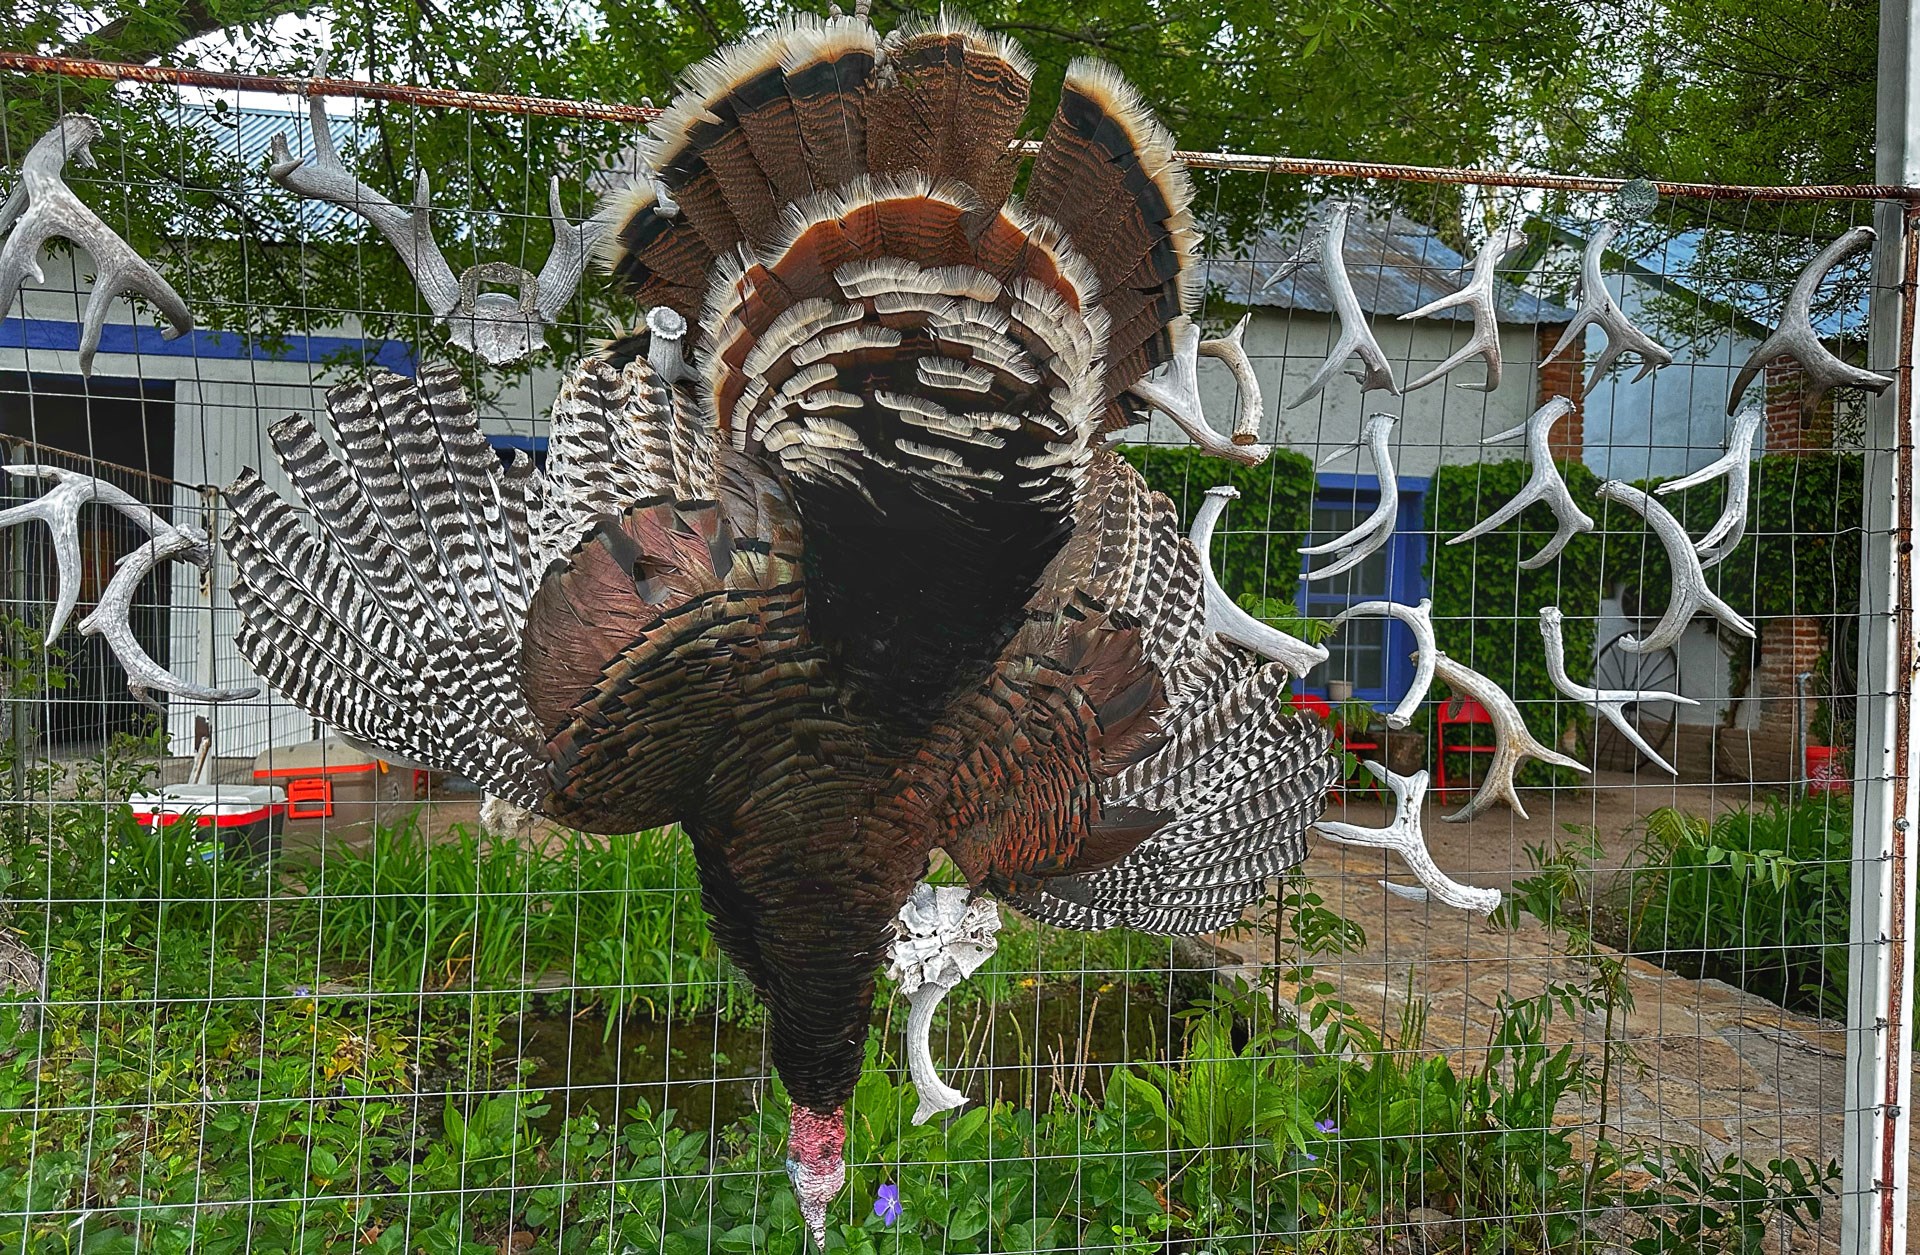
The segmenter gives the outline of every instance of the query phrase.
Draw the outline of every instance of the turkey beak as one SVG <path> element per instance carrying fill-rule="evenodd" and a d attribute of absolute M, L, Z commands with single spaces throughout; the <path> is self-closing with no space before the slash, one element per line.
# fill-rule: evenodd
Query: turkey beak
<path fill-rule="evenodd" d="M 844 1156 L 845 1134 L 844 1107 L 823 1115 L 797 1104 L 793 1106 L 786 1169 L 815 1248 L 824 1251 L 826 1217 L 829 1206 L 844 1186 L 846 1175 Z"/>

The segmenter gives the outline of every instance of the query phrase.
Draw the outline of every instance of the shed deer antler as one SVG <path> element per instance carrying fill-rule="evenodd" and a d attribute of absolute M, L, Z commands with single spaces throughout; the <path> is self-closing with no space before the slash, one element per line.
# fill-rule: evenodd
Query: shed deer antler
<path fill-rule="evenodd" d="M 1588 386 L 1600 380 L 1622 352 L 1633 352 L 1640 358 L 1640 368 L 1633 378 L 1635 382 L 1673 361 L 1673 353 L 1633 325 L 1605 284 L 1601 269 L 1603 251 L 1620 229 L 1618 223 L 1606 222 L 1595 232 L 1583 251 L 1581 273 L 1577 288 L 1581 306 L 1553 348 L 1540 362 L 1543 367 L 1583 340 L 1587 327 L 1598 324 L 1607 335 L 1607 344 L 1594 363 Z"/>
<path fill-rule="evenodd" d="M 1421 318 L 1447 308 L 1466 304 L 1472 312 L 1473 328 L 1468 344 L 1422 376 L 1405 386 L 1408 393 L 1438 380 L 1477 354 L 1485 360 L 1486 374 L 1483 383 L 1460 385 L 1488 392 L 1496 390 L 1503 370 L 1495 297 L 1498 265 L 1528 241 L 1519 223 L 1509 223 L 1495 229 L 1479 250 L 1472 264 L 1472 275 L 1465 287 L 1398 317 L 1403 321 Z"/>
<path fill-rule="evenodd" d="M 1372 829 L 1337 821 L 1321 820 L 1314 824 L 1316 833 L 1337 844 L 1357 847 L 1385 849 L 1397 852 L 1427 892 L 1449 906 L 1489 915 L 1502 903 L 1501 891 L 1460 884 L 1439 869 L 1428 849 L 1421 824 L 1421 814 L 1429 779 L 1427 771 L 1417 771 L 1411 776 L 1400 776 L 1372 760 L 1362 760 L 1361 766 L 1386 784 L 1396 800 L 1393 819 L 1385 829 Z M 1400 896 L 1421 900 L 1426 893 L 1382 882 Z"/>
<path fill-rule="evenodd" d="M 1720 515 L 1708 532 L 1692 544 L 1704 570 L 1725 560 L 1744 538 L 1750 489 L 1752 450 L 1755 437 L 1764 420 L 1764 409 L 1757 404 L 1749 404 L 1734 418 L 1726 443 L 1726 451 L 1721 457 L 1692 473 L 1656 486 L 1655 493 L 1666 495 L 1703 484 L 1721 475 L 1727 476 L 1726 500 Z"/>
<path fill-rule="evenodd" d="M 1346 533 L 1332 540 L 1298 549 L 1303 556 L 1339 553 L 1338 557 L 1326 566 L 1305 572 L 1302 577 L 1307 580 L 1322 580 L 1351 570 L 1384 545 L 1393 533 L 1399 507 L 1397 475 L 1387 441 L 1396 422 L 1395 415 L 1374 412 L 1363 425 L 1360 446 L 1369 452 L 1379 484 L 1378 501 L 1369 516 Z M 1323 467 L 1356 446 L 1342 446 L 1321 463 Z"/>
<path fill-rule="evenodd" d="M 0 529 L 36 520 L 46 523 L 53 538 L 58 587 L 55 609 L 44 634 L 49 643 L 60 634 L 78 600 L 81 580 L 81 548 L 77 516 L 84 506 L 93 502 L 115 509 L 151 535 L 149 542 L 121 558 L 95 609 L 79 625 L 82 634 L 102 636 L 128 673 L 130 690 L 138 700 L 157 706 L 148 692 L 156 689 L 192 701 L 223 702 L 254 697 L 259 689 L 217 689 L 181 680 L 157 664 L 136 641 L 130 623 L 132 600 L 141 582 L 166 559 L 185 559 L 206 570 L 212 562 L 209 536 L 197 527 L 169 524 L 146 504 L 104 480 L 46 465 L 6 466 L 6 471 L 19 477 L 51 481 L 53 487 L 38 499 L 0 511 Z"/>
<path fill-rule="evenodd" d="M 1755 349 L 1735 379 L 1727 403 L 1727 414 L 1733 414 L 1741 397 L 1764 365 L 1783 356 L 1795 360 L 1802 368 L 1807 385 L 1802 395 L 1803 410 L 1814 410 L 1825 393 L 1836 387 L 1859 387 L 1877 394 L 1892 384 L 1891 377 L 1851 365 L 1829 351 L 1811 324 L 1811 304 L 1823 280 L 1842 259 L 1872 244 L 1877 235 L 1872 227 L 1856 226 L 1821 250 L 1806 266 L 1792 285 L 1777 329 Z"/>
<path fill-rule="evenodd" d="M 1641 654 L 1674 647 L 1697 612 L 1704 610 L 1739 635 L 1751 638 L 1756 634 L 1754 627 L 1708 587 L 1701 560 L 1686 530 L 1664 506 L 1642 491 L 1623 482 L 1610 480 L 1600 486 L 1597 496 L 1621 504 L 1641 515 L 1661 542 L 1667 554 L 1671 572 L 1671 593 L 1668 608 L 1654 629 L 1641 638 L 1625 637 L 1619 641 L 1622 651 Z"/>
<path fill-rule="evenodd" d="M 1240 496 L 1236 489 L 1224 485 L 1209 489 L 1192 525 L 1189 540 L 1198 552 L 1203 585 L 1206 629 L 1219 637 L 1281 664 L 1296 675 L 1303 675 L 1328 659 L 1326 648 L 1311 645 L 1258 620 L 1234 603 L 1219 583 L 1211 568 L 1210 547 L 1213 531 L 1228 502 Z"/>
<path fill-rule="evenodd" d="M 1172 329 L 1174 355 L 1163 376 L 1140 379 L 1127 391 L 1168 415 L 1204 452 L 1247 465 L 1258 465 L 1270 454 L 1270 447 L 1257 443 L 1263 403 L 1260 387 L 1244 348 L 1244 333 L 1250 319 L 1249 313 L 1223 338 L 1201 341 L 1198 327 L 1185 315 L 1175 320 Z M 1238 384 L 1238 404 L 1230 439 L 1223 439 L 1205 419 L 1198 387 L 1197 360 L 1203 355 L 1225 362 Z"/>
<path fill-rule="evenodd" d="M 1321 231 L 1321 270 L 1333 299 L 1340 330 L 1335 344 L 1302 393 L 1286 406 L 1294 409 L 1320 393 L 1344 363 L 1357 356 L 1361 369 L 1348 369 L 1364 392 L 1381 388 L 1397 395 L 1399 391 L 1390 366 L 1373 333 L 1353 287 L 1345 262 L 1344 247 L 1350 208 L 1347 204 L 1334 205 Z"/>
<path fill-rule="evenodd" d="M 1517 563 L 1522 569 L 1535 569 L 1553 561 L 1576 535 L 1594 530 L 1594 520 L 1576 505 L 1551 453 L 1550 436 L 1553 425 L 1575 407 L 1564 397 L 1554 397 L 1538 409 L 1521 426 L 1484 438 L 1483 444 L 1503 442 L 1524 434 L 1531 475 L 1526 485 L 1509 502 L 1470 529 L 1446 541 L 1449 546 L 1471 541 L 1509 522 L 1535 502 L 1545 501 L 1557 519 L 1556 535 L 1539 552 Z"/>
<path fill-rule="evenodd" d="M 90 116 L 75 114 L 63 117 L 27 151 L 17 183 L 0 210 L 0 231 L 13 227 L 0 251 L 0 316 L 4 316 L 28 276 L 44 281 L 37 254 L 48 240 L 61 237 L 88 251 L 97 272 L 82 319 L 79 364 L 82 375 L 89 375 L 109 308 L 118 295 L 137 293 L 152 301 L 168 322 L 163 338 L 175 339 L 193 328 L 193 316 L 181 296 L 133 248 L 117 235 L 63 183 L 62 174 L 68 159 L 86 168 L 94 164 L 89 146 L 103 135 L 101 124 Z"/>
<path fill-rule="evenodd" d="M 1677 775 L 1675 769 L 1657 754 L 1625 717 L 1624 706 L 1644 702 L 1670 702 L 1682 705 L 1698 705 L 1697 700 L 1666 691 L 1597 689 L 1577 684 L 1570 679 L 1565 668 L 1563 625 L 1564 616 L 1558 607 L 1550 606 L 1539 610 L 1540 629 L 1545 645 L 1546 662 L 1552 682 L 1561 693 L 1583 704 L 1591 705 L 1650 761 L 1670 774 Z"/>
<path fill-rule="evenodd" d="M 524 358 L 541 345 L 544 326 L 558 318 L 578 285 L 605 221 L 596 218 L 576 226 L 563 211 L 558 177 L 549 180 L 549 207 L 554 233 L 553 245 L 538 275 L 506 262 L 482 262 L 456 275 L 432 236 L 429 179 L 424 169 L 417 173 L 412 207 L 404 209 L 356 178 L 341 159 L 332 140 L 322 99 L 310 102 L 311 159 L 294 158 L 284 133 L 272 137 L 269 177 L 292 192 L 347 209 L 369 222 L 397 250 L 437 320 L 448 323 L 452 343 L 497 367 Z M 481 282 L 512 285 L 517 295 L 479 288 Z M 325 77 L 327 66 L 324 53 L 313 69 L 313 77 Z"/>
<path fill-rule="evenodd" d="M 1521 820 L 1529 818 L 1516 792 L 1515 772 L 1524 759 L 1531 758 L 1588 774 L 1588 767 L 1545 746 L 1532 736 L 1513 699 L 1496 682 L 1441 653 L 1435 654 L 1435 675 L 1458 695 L 1476 700 L 1491 718 L 1497 744 L 1479 789 L 1463 809 L 1442 817 L 1443 822 L 1455 823 L 1467 821 L 1490 808 L 1496 801 L 1504 801 Z"/>

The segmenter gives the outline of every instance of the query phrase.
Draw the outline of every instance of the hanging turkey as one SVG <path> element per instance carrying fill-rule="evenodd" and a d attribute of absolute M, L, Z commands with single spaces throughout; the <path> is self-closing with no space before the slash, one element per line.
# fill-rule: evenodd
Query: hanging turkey
<path fill-rule="evenodd" d="M 876 980 L 899 916 L 938 848 L 971 885 L 1052 926 L 1196 933 L 1233 924 L 1273 874 L 1297 862 L 1337 770 L 1322 726 L 1290 712 L 1287 672 L 1254 649 L 1304 667 L 1323 655 L 1255 622 L 1225 599 L 1170 505 L 1104 444 L 1153 401 L 1192 427 L 1194 354 L 1235 355 L 1238 339 L 1198 345 L 1189 184 L 1168 136 L 1110 67 L 1074 63 L 1020 201 L 1010 198 L 1032 67 L 1014 46 L 947 15 L 881 40 L 862 18 L 797 19 L 696 66 L 651 132 L 649 180 L 605 207 L 597 225 L 610 271 L 648 311 L 639 329 L 578 364 L 554 405 L 544 475 L 523 459 L 502 470 L 450 367 L 331 392 L 331 438 L 298 416 L 272 428 L 273 447 L 304 508 L 281 499 L 249 471 L 229 489 L 239 646 L 262 678 L 334 729 L 386 755 L 456 772 L 565 825 L 611 834 L 679 822 L 693 843 L 712 931 L 770 1009 L 773 1060 L 794 1102 L 788 1167 L 815 1240 L 843 1180 L 844 1107 L 862 1070 Z M 1170 361 L 1175 385 L 1144 377 Z"/>

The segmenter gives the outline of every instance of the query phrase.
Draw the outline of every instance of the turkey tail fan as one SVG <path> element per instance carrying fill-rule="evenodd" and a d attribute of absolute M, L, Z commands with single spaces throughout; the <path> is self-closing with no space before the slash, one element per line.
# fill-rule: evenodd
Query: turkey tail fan
<path fill-rule="evenodd" d="M 345 735 L 399 760 L 452 769 L 517 804 L 532 805 L 540 795 L 536 729 L 517 682 L 520 636 L 533 577 L 527 532 L 529 467 L 504 468 L 483 437 L 456 370 L 429 365 L 418 382 L 381 371 L 367 384 L 336 387 L 327 398 L 338 451 L 304 417 L 289 417 L 271 429 L 277 457 L 311 515 L 312 529 L 251 470 L 226 491 L 234 515 L 225 540 L 236 567 L 232 594 L 242 614 L 239 648 L 263 679 Z"/>
<path fill-rule="evenodd" d="M 715 256 L 713 246 L 681 213 L 662 203 L 652 185 L 641 184 L 610 195 L 595 214 L 598 228 L 595 257 L 621 288 L 643 307 L 666 305 L 690 323 L 695 323 Z"/>
<path fill-rule="evenodd" d="M 613 196 L 599 213 L 605 227 L 599 260 L 644 303 L 669 304 L 692 322 L 714 259 L 730 255 L 741 244 L 763 244 L 780 230 L 784 206 L 813 193 L 838 187 L 866 173 L 864 104 L 877 55 L 877 38 L 870 24 L 858 19 L 798 17 L 696 64 L 683 75 L 681 92 L 649 127 L 649 166 L 672 202 L 666 206 L 654 186 L 639 186 Z"/>
<path fill-rule="evenodd" d="M 1025 197 L 1029 209 L 1054 219 L 1097 272 L 1111 326 L 1105 380 L 1107 395 L 1113 398 L 1172 355 L 1168 324 L 1193 307 L 1198 295 L 1191 287 L 1196 235 L 1189 208 L 1193 190 L 1184 166 L 1176 159 L 1173 136 L 1152 116 L 1130 84 L 1109 64 L 1081 58 L 1070 65 L 1058 104 L 1032 168 Z"/>
<path fill-rule="evenodd" d="M 991 210 L 1007 198 L 1019 161 L 1008 149 L 1025 115 L 1034 66 L 1011 40 L 989 35 L 976 24 L 943 8 L 931 23 L 903 25 L 885 40 L 879 83 L 867 101 L 869 170 L 882 174 L 916 171 L 933 180 L 953 180 L 968 187 L 981 205 Z"/>

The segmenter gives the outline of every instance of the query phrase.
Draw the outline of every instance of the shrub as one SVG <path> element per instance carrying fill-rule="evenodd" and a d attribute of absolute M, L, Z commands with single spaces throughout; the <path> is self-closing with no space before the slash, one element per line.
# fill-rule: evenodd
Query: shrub
<path fill-rule="evenodd" d="M 1626 929 L 1630 947 L 1680 971 L 1710 974 L 1777 1003 L 1818 1014 L 1845 1016 L 1850 908 L 1851 805 L 1844 797 L 1821 795 L 1790 802 L 1775 800 L 1754 811 L 1729 811 L 1710 821 L 1672 808 L 1655 811 L 1647 819 L 1640 850 L 1641 864 L 1628 877 Z"/>
<path fill-rule="evenodd" d="M 1312 461 L 1298 452 L 1277 449 L 1258 467 L 1233 464 L 1191 446 L 1121 446 L 1120 453 L 1139 471 L 1149 487 L 1168 496 L 1179 513 L 1182 529 L 1189 527 L 1209 488 L 1228 485 L 1240 491 L 1215 534 L 1214 570 L 1224 590 L 1236 599 L 1277 597 L 1290 602 L 1299 584 L 1300 560 L 1298 549 L 1309 529 L 1316 480 Z"/>

